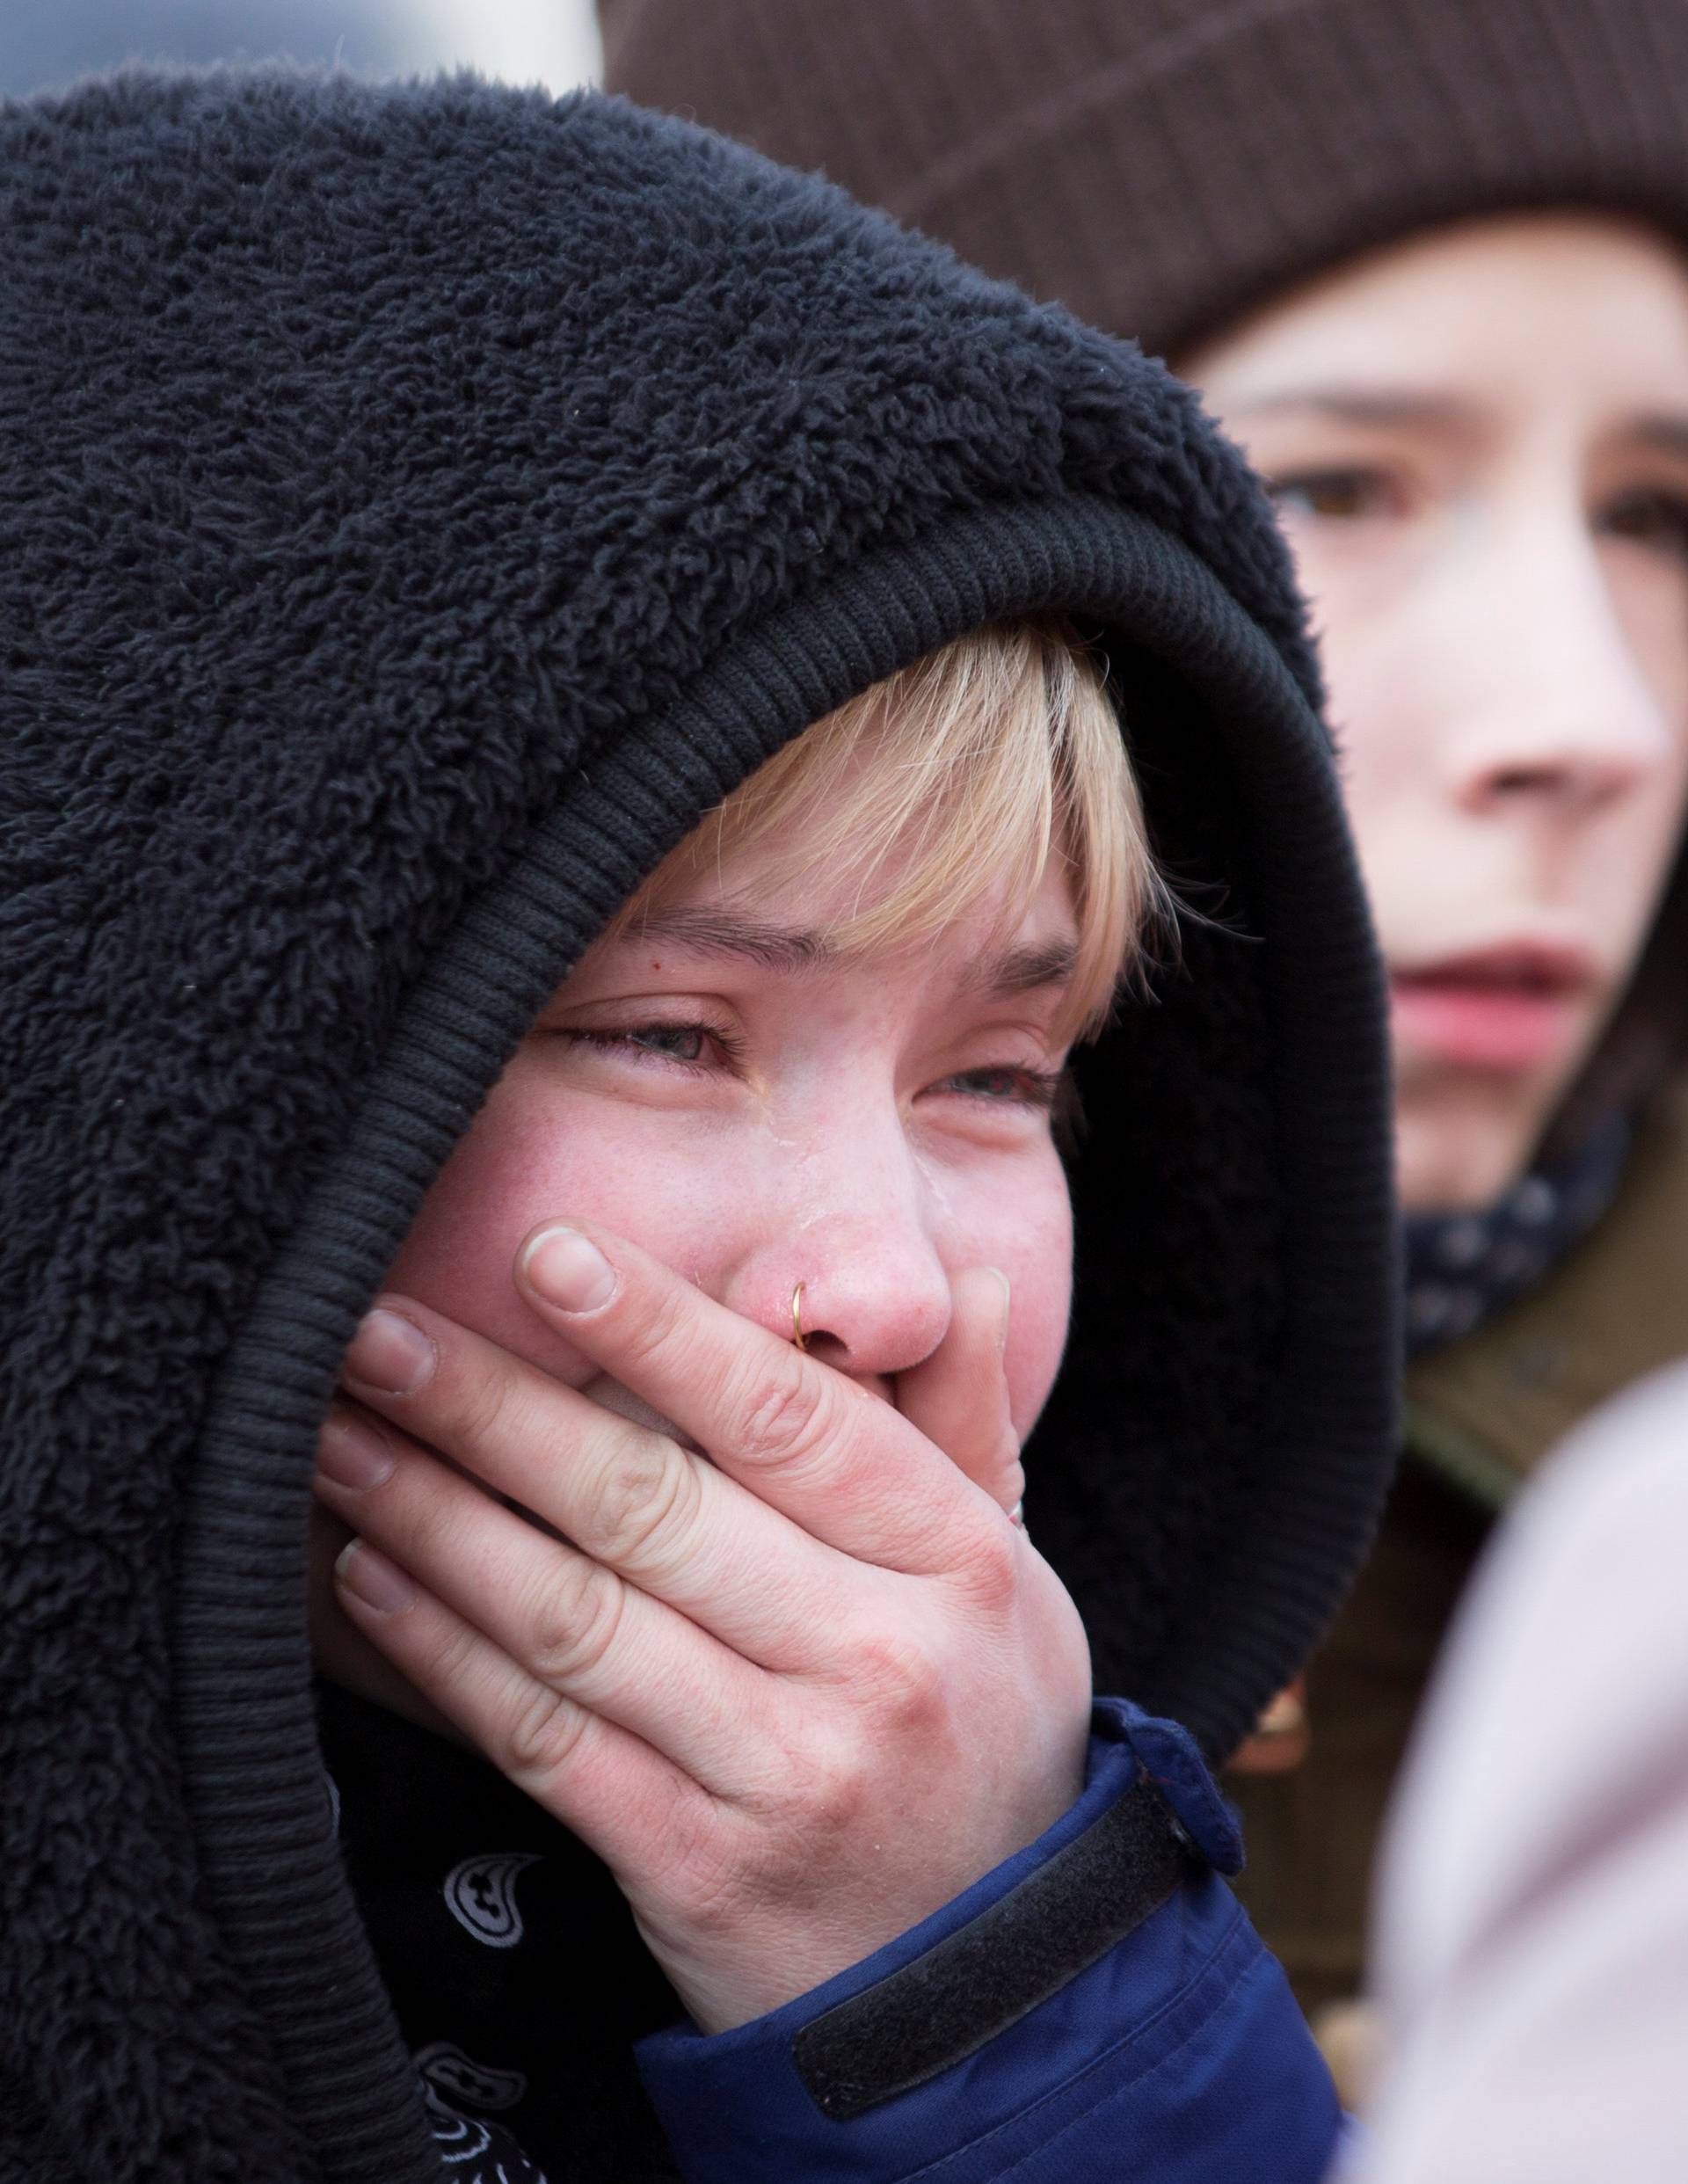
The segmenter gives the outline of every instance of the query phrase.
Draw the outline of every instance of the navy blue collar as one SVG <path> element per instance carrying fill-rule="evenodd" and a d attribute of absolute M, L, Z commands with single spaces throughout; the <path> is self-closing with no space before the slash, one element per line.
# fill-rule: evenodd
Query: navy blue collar
<path fill-rule="evenodd" d="M 1414 1216 L 1405 1222 L 1407 1271 L 1406 1309 L 1407 1348 L 1410 1358 L 1470 1333 L 1539 1283 L 1608 1210 L 1620 1184 L 1633 1133 L 1627 1115 L 1609 1117 L 1569 1157 L 1536 1165 L 1489 1210 Z"/>

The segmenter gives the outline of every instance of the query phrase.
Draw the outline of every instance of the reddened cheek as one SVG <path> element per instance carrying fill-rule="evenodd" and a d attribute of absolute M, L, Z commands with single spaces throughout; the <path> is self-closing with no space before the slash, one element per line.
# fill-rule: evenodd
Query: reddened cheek
<path fill-rule="evenodd" d="M 516 1266 L 525 1241 L 542 1224 L 583 1218 L 627 1237 L 709 1290 L 733 1241 L 735 1227 L 723 1209 L 744 1210 L 743 1167 L 720 1172 L 691 1132 L 676 1132 L 670 1118 L 557 1085 L 526 1056 L 520 1057 L 443 1168 L 386 1277 L 384 1286 L 414 1297 L 571 1387 L 581 1387 L 599 1371 L 516 1285 Z"/>
<path fill-rule="evenodd" d="M 596 1368 L 535 1315 L 515 1285 L 513 1268 L 521 1242 L 538 1219 L 566 1202 L 589 1215 L 597 1213 L 589 1162 L 560 1158 L 560 1147 L 585 1139 L 559 1117 L 549 1125 L 507 1083 L 498 1088 L 435 1182 L 387 1276 L 384 1285 L 415 1298 L 570 1385 L 578 1386 Z"/>

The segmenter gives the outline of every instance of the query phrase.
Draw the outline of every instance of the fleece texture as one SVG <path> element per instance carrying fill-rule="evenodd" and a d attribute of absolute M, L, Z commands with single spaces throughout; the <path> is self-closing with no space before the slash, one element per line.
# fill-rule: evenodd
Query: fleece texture
<path fill-rule="evenodd" d="M 1392 1279 L 1380 987 L 1283 550 L 1248 472 L 1160 369 L 746 151 L 596 96 L 555 103 L 466 80 L 395 90 L 263 73 L 178 80 L 134 75 L 0 114 L 0 657 L 5 664 L 0 750 L 0 1304 L 6 1330 L 0 1416 L 0 2176 L 203 2184 L 424 2178 L 438 2159 L 335 1850 L 309 1696 L 301 1572 L 312 1447 L 342 1348 L 425 1190 L 544 996 L 629 891 L 705 809 L 815 716 L 955 633 L 1005 613 L 1059 606 L 1106 644 L 1165 856 L 1204 921 L 1086 1064 L 1077 1314 L 1070 1363 L 1034 1445 L 1031 1521 L 1088 1613 L 1101 1679 L 1226 1746 L 1331 1614 L 1375 1518 L 1392 1439 Z"/>

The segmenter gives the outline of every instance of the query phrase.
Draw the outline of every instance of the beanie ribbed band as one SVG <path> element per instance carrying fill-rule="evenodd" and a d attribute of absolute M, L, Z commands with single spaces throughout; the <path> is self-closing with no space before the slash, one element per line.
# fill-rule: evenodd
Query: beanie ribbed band
<path fill-rule="evenodd" d="M 1175 354 L 1278 291 L 1362 251 L 1446 221 L 1517 208 L 1589 208 L 1636 217 L 1688 238 L 1688 0 L 602 0 L 608 84 L 644 103 L 683 112 L 797 166 L 822 169 L 855 194 L 942 238 L 974 262 L 1159 353 Z"/>

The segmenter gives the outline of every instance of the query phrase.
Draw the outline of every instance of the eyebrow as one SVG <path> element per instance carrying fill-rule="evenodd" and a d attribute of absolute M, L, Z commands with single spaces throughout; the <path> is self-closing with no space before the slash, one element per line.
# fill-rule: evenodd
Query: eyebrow
<path fill-rule="evenodd" d="M 797 972 L 819 968 L 839 961 L 841 950 L 827 936 L 812 929 L 776 927 L 741 914 L 678 909 L 656 909 L 625 937 L 635 944 L 650 941 L 666 942 L 703 955 L 742 958 L 775 971 Z M 1065 938 L 1016 946 L 980 964 L 968 984 L 993 998 L 1002 998 L 1070 984 L 1080 955 L 1078 942 Z"/>
<path fill-rule="evenodd" d="M 1071 984 L 1077 965 L 1080 950 L 1076 941 L 1064 939 L 1044 943 L 1030 943 L 1010 950 L 981 965 L 976 983 L 979 988 L 995 999 Z"/>
<path fill-rule="evenodd" d="M 1453 396 L 1403 388 L 1350 388 L 1339 384 L 1284 388 L 1228 407 L 1224 413 L 1225 420 L 1233 423 L 1285 413 L 1310 412 L 1342 422 L 1376 427 L 1432 426 L 1445 430 L 1470 429 L 1478 420 L 1473 406 Z"/>
<path fill-rule="evenodd" d="M 1335 385 L 1282 389 L 1233 406 L 1226 413 L 1226 419 L 1239 426 L 1249 420 L 1286 414 L 1307 413 L 1364 427 L 1401 429 L 1426 426 L 1448 432 L 1471 432 L 1481 421 L 1476 407 L 1453 396 L 1405 389 L 1361 389 Z M 1619 435 L 1668 455 L 1688 458 L 1688 414 L 1660 411 L 1645 413 L 1625 421 Z"/>
<path fill-rule="evenodd" d="M 647 940 L 666 941 L 702 955 L 743 957 L 767 968 L 784 971 L 813 968 L 835 960 L 839 950 L 821 934 L 810 929 L 778 928 L 738 914 L 659 908 L 651 911 L 626 937 L 636 943 Z"/>

